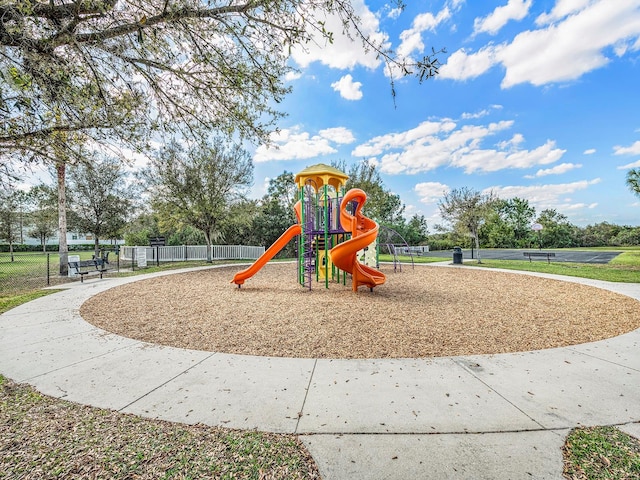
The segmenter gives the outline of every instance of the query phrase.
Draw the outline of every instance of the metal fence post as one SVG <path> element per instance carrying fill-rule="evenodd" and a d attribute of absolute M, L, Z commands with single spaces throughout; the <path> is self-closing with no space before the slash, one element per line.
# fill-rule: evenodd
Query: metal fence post
<path fill-rule="evenodd" d="M 47 263 L 47 286 L 50 286 L 50 255 L 48 252 L 46 255 L 47 260 L 46 265 Z"/>

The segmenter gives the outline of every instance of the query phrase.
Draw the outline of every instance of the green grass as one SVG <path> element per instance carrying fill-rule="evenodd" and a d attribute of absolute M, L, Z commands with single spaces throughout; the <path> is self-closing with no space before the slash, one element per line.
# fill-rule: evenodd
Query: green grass
<path fill-rule="evenodd" d="M 573 480 L 597 480 L 601 479 L 622 480 L 640 479 L 640 440 L 624 433 L 613 427 L 594 427 L 590 428 L 579 428 L 572 430 L 567 438 L 563 449 L 564 461 L 564 474 L 566 478 Z"/>
<path fill-rule="evenodd" d="M 440 262 L 448 260 L 447 258 L 432 257 L 426 256 L 413 256 L 413 263 L 418 263 L 420 264 L 425 263 L 429 263 Z M 378 258 L 380 262 L 394 262 L 394 257 L 389 254 L 380 254 Z M 406 264 L 411 264 L 412 260 L 410 256 L 400 255 L 396 257 L 401 263 Z"/>
<path fill-rule="evenodd" d="M 640 267 L 640 249 L 632 249 L 634 250 L 625 251 L 621 254 L 614 258 L 609 264 L 614 265 L 633 266 Z"/>
<path fill-rule="evenodd" d="M 0 314 L 4 313 L 12 308 L 27 302 L 46 295 L 51 294 L 56 292 L 56 290 L 36 290 L 30 292 L 22 293 L 18 295 L 8 296 L 0 296 Z"/>

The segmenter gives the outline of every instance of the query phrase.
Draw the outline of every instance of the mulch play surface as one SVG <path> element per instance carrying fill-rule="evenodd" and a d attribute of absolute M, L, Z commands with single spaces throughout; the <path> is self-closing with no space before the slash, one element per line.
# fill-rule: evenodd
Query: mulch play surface
<path fill-rule="evenodd" d="M 88 300 L 79 313 L 89 322 L 110 332 L 152 343 L 191 349 L 241 354 L 312 358 L 411 358 L 503 353 L 553 348 L 605 339 L 640 328 L 640 301 L 594 287 L 525 275 L 467 268 L 448 268 L 429 266 L 404 267 L 402 272 L 394 272 L 391 266 L 381 266 L 388 280 L 372 292 L 363 288 L 354 294 L 348 278 L 347 285 L 331 283 L 329 290 L 315 283 L 311 292 L 296 283 L 296 264 L 268 264 L 240 289 L 229 283 L 241 266 L 207 269 L 143 280 L 111 289 Z"/>

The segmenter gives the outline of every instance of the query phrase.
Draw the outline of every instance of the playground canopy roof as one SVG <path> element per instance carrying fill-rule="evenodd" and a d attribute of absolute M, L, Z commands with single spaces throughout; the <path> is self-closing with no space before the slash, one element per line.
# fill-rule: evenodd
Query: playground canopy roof
<path fill-rule="evenodd" d="M 348 177 L 345 173 L 331 166 L 324 164 L 316 164 L 306 168 L 297 174 L 295 178 L 295 181 L 298 187 L 302 188 L 309 179 L 316 190 L 320 189 L 322 186 L 327 185 L 333 186 L 337 191 L 346 184 Z"/>

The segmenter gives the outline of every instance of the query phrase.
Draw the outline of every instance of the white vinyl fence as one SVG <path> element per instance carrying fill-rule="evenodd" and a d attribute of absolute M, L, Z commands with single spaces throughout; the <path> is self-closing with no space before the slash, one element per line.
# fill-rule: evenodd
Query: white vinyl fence
<path fill-rule="evenodd" d="M 120 250 L 120 260 L 133 261 L 145 255 L 147 262 L 172 262 L 198 260 L 207 260 L 207 246 L 201 245 L 192 246 L 190 245 L 184 245 L 180 246 L 123 246 Z M 215 245 L 211 247 L 211 258 L 214 260 L 254 260 L 260 257 L 265 251 L 265 246 L 221 245 Z"/>

